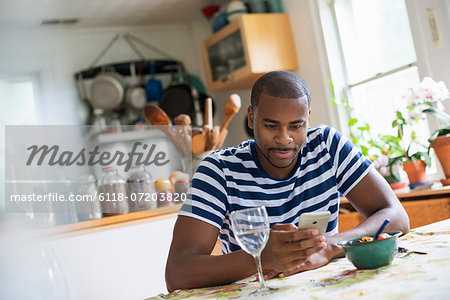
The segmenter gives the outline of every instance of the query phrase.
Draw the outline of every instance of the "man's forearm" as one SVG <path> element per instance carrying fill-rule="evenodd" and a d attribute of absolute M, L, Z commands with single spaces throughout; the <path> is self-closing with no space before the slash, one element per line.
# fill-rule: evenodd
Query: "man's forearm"
<path fill-rule="evenodd" d="M 256 265 L 252 256 L 241 250 L 229 254 L 216 256 L 201 254 L 191 254 L 168 261 L 166 268 L 166 281 L 167 287 L 170 292 L 176 289 L 184 289 L 218 285 L 223 284 L 227 284 L 247 277 L 256 273 Z"/>

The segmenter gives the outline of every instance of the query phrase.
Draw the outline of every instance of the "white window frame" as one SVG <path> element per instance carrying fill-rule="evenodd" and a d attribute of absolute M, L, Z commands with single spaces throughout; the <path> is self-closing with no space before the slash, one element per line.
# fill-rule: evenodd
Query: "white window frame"
<path fill-rule="evenodd" d="M 328 58 L 330 76 L 333 83 L 335 95 L 336 99 L 351 99 L 351 88 L 362 84 L 377 80 L 412 67 L 417 67 L 420 78 L 422 77 L 420 69 L 421 66 L 417 64 L 417 60 L 407 64 L 362 80 L 353 84 L 349 84 L 348 75 L 346 70 L 345 61 L 343 50 L 338 29 L 338 25 L 334 5 L 335 0 L 318 0 L 317 4 L 318 6 L 324 41 L 326 54 Z M 335 117 L 339 125 L 338 129 L 347 136 L 350 136 L 350 129 L 347 122 L 350 118 L 349 112 L 340 106 L 335 106 L 336 113 Z M 436 168 L 437 162 L 434 156 L 432 158 L 432 168 L 427 170 L 428 178 L 432 181 L 442 177 L 442 171 Z M 435 126 L 435 120 L 428 118 L 430 133 Z"/>

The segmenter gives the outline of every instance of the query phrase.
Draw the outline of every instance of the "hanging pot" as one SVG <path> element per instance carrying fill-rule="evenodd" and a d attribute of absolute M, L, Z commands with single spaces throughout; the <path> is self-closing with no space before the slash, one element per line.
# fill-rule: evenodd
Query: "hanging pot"
<path fill-rule="evenodd" d="M 136 109 L 143 109 L 147 102 L 146 93 L 142 80 L 142 69 L 139 69 L 139 81 L 136 76 L 135 66 L 134 64 L 130 64 L 131 77 L 136 84 L 128 88 L 126 94 L 126 102 L 131 108 Z"/>
<path fill-rule="evenodd" d="M 92 83 L 90 91 L 90 97 L 89 101 L 91 105 L 95 108 L 106 110 L 112 110 L 118 108 L 122 103 L 124 96 L 124 86 L 125 86 L 123 77 L 120 74 L 113 71 L 107 71 L 99 74 L 95 77 Z"/>

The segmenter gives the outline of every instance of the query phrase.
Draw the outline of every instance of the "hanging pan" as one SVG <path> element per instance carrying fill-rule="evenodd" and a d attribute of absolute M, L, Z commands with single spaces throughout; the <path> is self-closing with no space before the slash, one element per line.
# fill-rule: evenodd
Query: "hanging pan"
<path fill-rule="evenodd" d="M 136 68 L 133 62 L 130 66 L 131 77 L 135 84 L 131 86 L 127 89 L 126 96 L 126 100 L 127 105 L 134 109 L 143 109 L 147 102 L 146 93 L 142 80 L 142 68 L 139 69 L 139 79 L 137 79 L 136 74 Z"/>
<path fill-rule="evenodd" d="M 106 110 L 112 110 L 120 107 L 124 97 L 124 80 L 122 76 L 118 73 L 111 69 L 103 71 L 96 76 L 93 81 L 91 87 L 90 91 L 91 93 L 89 101 L 91 105 L 95 108 Z"/>
<path fill-rule="evenodd" d="M 172 119 L 181 114 L 186 114 L 190 116 L 191 120 L 196 120 L 192 124 L 199 126 L 198 111 L 196 115 L 196 107 L 194 103 L 193 91 L 189 83 L 182 74 L 181 67 L 178 67 L 178 79 L 175 79 L 172 73 L 173 78 L 172 83 L 169 87 L 164 90 L 163 96 L 160 103 L 160 107 L 166 112 L 168 116 Z M 205 99 L 209 96 L 204 94 L 199 94 L 199 104 L 200 102 L 199 108 L 197 105 L 197 110 L 200 108 L 202 116 L 204 112 L 204 105 Z M 215 108 L 214 101 L 213 103 L 213 114 Z M 194 94 L 196 96 L 195 91 Z"/>

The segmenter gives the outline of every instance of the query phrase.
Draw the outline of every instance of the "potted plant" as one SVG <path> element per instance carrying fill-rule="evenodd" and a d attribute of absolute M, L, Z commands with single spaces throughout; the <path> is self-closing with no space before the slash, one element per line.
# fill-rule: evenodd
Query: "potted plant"
<path fill-rule="evenodd" d="M 361 121 L 354 115 L 352 106 L 347 99 L 337 99 L 335 96 L 334 86 L 331 80 L 329 81 L 331 88 L 332 96 L 331 103 L 336 106 L 339 106 L 344 108 L 349 117 L 348 122 L 350 140 L 355 146 L 359 148 L 363 155 L 369 158 L 373 163 L 376 169 L 385 179 L 393 189 L 403 188 L 407 184 L 400 181 L 400 173 L 399 169 L 400 165 L 399 159 L 395 158 L 402 156 L 404 152 L 400 143 L 401 139 L 397 136 L 384 135 L 374 137 L 371 131 L 370 125 L 366 122 Z"/>
<path fill-rule="evenodd" d="M 386 147 L 391 153 L 391 158 L 389 166 L 391 170 L 396 163 L 400 163 L 408 176 L 410 189 L 412 189 L 418 186 L 430 184 L 427 179 L 425 170 L 427 166 L 431 165 L 431 159 L 428 150 L 428 145 L 422 143 L 417 137 L 413 124 L 413 119 L 408 115 L 406 120 L 401 111 L 396 111 L 396 118 L 392 123 L 392 127 L 397 129 L 397 135 L 383 135 L 380 137 L 383 147 Z M 409 135 L 404 133 L 409 130 Z"/>
<path fill-rule="evenodd" d="M 425 115 L 432 115 L 438 118 L 441 125 L 430 137 L 428 141 L 430 142 L 429 147 L 433 148 L 444 171 L 446 178 L 440 181 L 445 185 L 450 184 L 450 116 L 443 110 L 445 110 L 443 102 L 450 99 L 450 94 L 446 86 L 442 81 L 436 82 L 429 77 L 424 77 L 420 84 L 414 88 L 410 88 L 406 96 L 408 103 L 408 110 L 410 118 L 417 121 L 421 119 L 425 119 Z"/>

